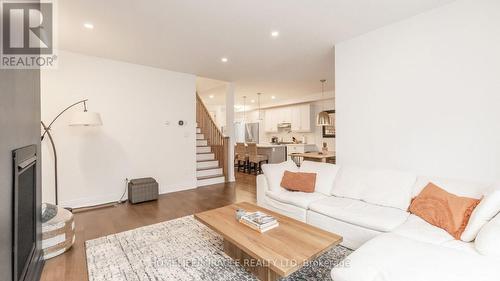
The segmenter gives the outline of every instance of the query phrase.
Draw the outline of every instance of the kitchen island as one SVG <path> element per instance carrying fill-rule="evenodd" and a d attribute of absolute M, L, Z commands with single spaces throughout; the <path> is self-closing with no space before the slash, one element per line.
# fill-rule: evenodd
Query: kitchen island
<path fill-rule="evenodd" d="M 287 158 L 286 145 L 273 144 L 267 143 L 260 143 L 262 144 L 257 144 L 258 155 L 259 154 L 268 156 L 269 162 L 267 163 L 280 163 L 286 161 Z"/>

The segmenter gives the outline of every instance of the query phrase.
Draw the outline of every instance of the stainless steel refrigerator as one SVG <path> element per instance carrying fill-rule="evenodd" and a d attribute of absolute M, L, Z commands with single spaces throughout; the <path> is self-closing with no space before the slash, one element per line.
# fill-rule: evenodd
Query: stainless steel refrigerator
<path fill-rule="evenodd" d="M 245 142 L 250 142 L 259 143 L 259 123 L 247 123 L 245 126 Z"/>

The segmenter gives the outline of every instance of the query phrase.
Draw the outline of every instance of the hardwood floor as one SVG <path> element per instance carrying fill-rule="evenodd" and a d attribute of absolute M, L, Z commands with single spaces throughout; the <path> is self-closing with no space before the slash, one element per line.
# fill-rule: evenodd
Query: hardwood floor
<path fill-rule="evenodd" d="M 129 230 L 143 226 L 161 222 L 228 205 L 237 202 L 256 202 L 256 176 L 236 172 L 236 183 L 221 184 L 184 191 L 161 195 L 159 200 L 135 205 L 125 203 L 115 207 L 110 207 L 82 212 L 75 212 L 76 241 L 72 248 L 62 255 L 46 261 L 41 280 L 46 281 L 88 281 L 84 241 Z"/>

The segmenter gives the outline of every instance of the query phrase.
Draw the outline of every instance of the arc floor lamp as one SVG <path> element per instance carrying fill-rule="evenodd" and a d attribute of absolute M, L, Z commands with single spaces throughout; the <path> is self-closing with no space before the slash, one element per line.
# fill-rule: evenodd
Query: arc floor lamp
<path fill-rule="evenodd" d="M 57 153 L 54 141 L 50 132 L 52 126 L 58 118 L 70 109 L 80 104 L 83 104 L 83 112 L 75 112 L 69 123 L 70 126 L 102 126 L 102 121 L 99 113 L 91 112 L 87 110 L 87 104 L 88 99 L 84 99 L 73 104 L 69 106 L 63 110 L 50 122 L 47 127 L 42 120 L 41 124 L 44 130 L 41 139 L 43 141 L 45 136 L 47 135 L 50 141 L 52 147 L 54 159 L 55 200 L 55 204 L 58 205 L 58 174 Z"/>

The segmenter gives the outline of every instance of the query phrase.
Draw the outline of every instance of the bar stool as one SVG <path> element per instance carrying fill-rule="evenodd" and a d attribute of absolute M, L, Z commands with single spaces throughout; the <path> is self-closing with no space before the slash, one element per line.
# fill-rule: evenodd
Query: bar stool
<path fill-rule="evenodd" d="M 248 143 L 247 152 L 248 152 L 249 166 L 248 172 L 251 173 L 252 167 L 252 163 L 256 174 L 258 174 L 262 172 L 262 163 L 264 162 L 268 163 L 268 156 L 266 155 L 262 155 L 258 154 L 257 147 L 256 143 Z"/>
<path fill-rule="evenodd" d="M 237 143 L 236 146 L 236 158 L 235 156 L 237 163 L 237 171 L 240 171 L 240 168 L 243 167 L 243 172 L 245 172 L 247 168 L 248 164 L 249 157 L 247 152 L 247 148 L 245 144 L 243 143 Z M 243 161 L 243 165 L 242 163 Z"/>

